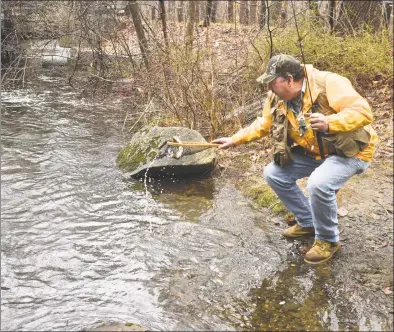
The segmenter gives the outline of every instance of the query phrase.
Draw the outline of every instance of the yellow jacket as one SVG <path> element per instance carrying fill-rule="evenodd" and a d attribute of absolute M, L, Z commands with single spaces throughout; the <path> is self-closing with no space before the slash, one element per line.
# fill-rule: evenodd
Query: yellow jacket
<path fill-rule="evenodd" d="M 377 134 L 369 124 L 373 121 L 373 115 L 370 107 L 367 101 L 356 92 L 348 79 L 337 74 L 319 71 L 311 65 L 305 66 L 309 81 L 313 102 L 319 97 L 319 106 L 318 111 L 327 116 L 329 127 L 329 134 L 333 134 L 352 131 L 364 127 L 369 133 L 371 137 L 368 146 L 357 154 L 355 157 L 365 161 L 371 161 L 378 138 Z M 297 144 L 301 146 L 318 159 L 320 159 L 320 154 L 317 141 L 311 127 L 301 138 L 298 128 L 298 121 L 293 112 L 286 105 L 281 99 L 275 106 L 276 95 L 269 90 L 264 106 L 262 116 L 257 118 L 250 126 L 242 129 L 232 136 L 233 143 L 237 145 L 255 140 L 263 137 L 269 134 L 272 121 L 271 109 L 275 107 L 283 113 L 289 121 L 288 136 Z M 303 96 L 303 105 L 302 110 L 303 114 L 310 112 L 312 105 L 308 87 Z M 309 126 L 309 119 L 306 117 L 306 125 Z M 321 79 L 317 80 L 317 75 L 323 78 L 323 82 Z M 328 152 L 325 148 L 325 156 Z"/>

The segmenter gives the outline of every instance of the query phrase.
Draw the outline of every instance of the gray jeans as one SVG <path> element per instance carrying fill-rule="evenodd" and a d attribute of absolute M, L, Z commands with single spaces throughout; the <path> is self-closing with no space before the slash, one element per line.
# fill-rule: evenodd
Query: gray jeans
<path fill-rule="evenodd" d="M 289 164 L 282 168 L 274 163 L 270 163 L 264 170 L 264 176 L 266 180 L 289 211 L 293 213 L 299 225 L 303 227 L 315 227 L 315 239 L 338 243 L 339 239 L 337 212 L 337 203 L 335 191 L 342 187 L 350 177 L 356 174 L 361 174 L 371 164 L 356 158 L 345 158 L 335 155 L 330 156 L 324 160 L 316 160 L 310 156 L 294 153 L 294 160 Z M 308 199 L 297 185 L 295 181 L 308 176 L 307 189 L 310 198 Z"/>

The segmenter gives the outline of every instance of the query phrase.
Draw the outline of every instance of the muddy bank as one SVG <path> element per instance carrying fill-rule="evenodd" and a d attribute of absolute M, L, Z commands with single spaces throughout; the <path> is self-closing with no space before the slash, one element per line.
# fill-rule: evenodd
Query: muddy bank
<path fill-rule="evenodd" d="M 371 163 L 370 168 L 362 175 L 353 177 L 339 192 L 337 196 L 339 211 L 339 225 L 343 247 L 340 253 L 331 262 L 315 267 L 308 266 L 302 259 L 313 243 L 313 238 L 306 240 L 286 240 L 280 237 L 280 232 L 287 227 L 283 209 L 278 209 L 275 202 L 268 207 L 258 207 L 255 200 L 255 206 L 269 214 L 268 218 L 275 227 L 271 236 L 278 242 L 286 241 L 292 244 L 286 255 L 287 268 L 272 279 L 263 280 L 260 288 L 251 289 L 251 298 L 247 305 L 241 305 L 241 311 L 255 303 L 255 310 L 247 316 L 239 326 L 251 330 L 287 330 L 302 329 L 325 330 L 393 330 L 393 324 L 393 202 L 393 163 L 380 160 Z M 218 178 L 235 183 L 244 195 L 251 197 L 250 184 L 266 186 L 262 176 L 264 165 L 270 161 L 260 159 L 259 151 L 260 143 L 253 143 L 249 146 L 243 146 L 234 151 L 221 151 L 220 163 L 222 167 Z M 305 191 L 306 180 L 299 180 L 299 186 Z"/>

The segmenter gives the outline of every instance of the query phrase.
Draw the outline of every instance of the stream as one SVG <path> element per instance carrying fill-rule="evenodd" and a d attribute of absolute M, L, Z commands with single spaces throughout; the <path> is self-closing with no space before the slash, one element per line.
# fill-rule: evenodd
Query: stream
<path fill-rule="evenodd" d="M 102 324 L 134 322 L 152 330 L 292 330 L 299 329 L 322 330 L 382 330 L 388 322 L 367 314 L 358 300 L 348 301 L 338 291 L 342 281 L 337 279 L 330 265 L 311 267 L 304 263 L 298 252 L 299 243 L 280 239 L 280 228 L 274 225 L 263 211 L 257 209 L 241 195 L 233 184 L 221 179 L 206 178 L 146 183 L 125 177 L 116 166 L 115 160 L 120 150 L 130 138 L 122 131 L 125 113 L 117 111 L 119 107 L 115 99 L 99 105 L 81 98 L 60 78 L 44 70 L 37 80 L 27 82 L 24 88 L 2 92 L 1 129 L 1 331 L 78 331 L 89 330 Z"/>

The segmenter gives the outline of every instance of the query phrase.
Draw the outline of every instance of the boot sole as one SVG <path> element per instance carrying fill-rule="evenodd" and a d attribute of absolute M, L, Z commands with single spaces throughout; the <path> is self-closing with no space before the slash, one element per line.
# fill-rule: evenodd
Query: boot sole
<path fill-rule="evenodd" d="M 304 257 L 304 261 L 309 264 L 315 265 L 327 262 L 328 261 L 333 257 L 336 252 L 340 251 L 341 247 L 338 248 L 328 257 L 322 260 L 318 261 L 309 261 L 305 258 Z"/>

